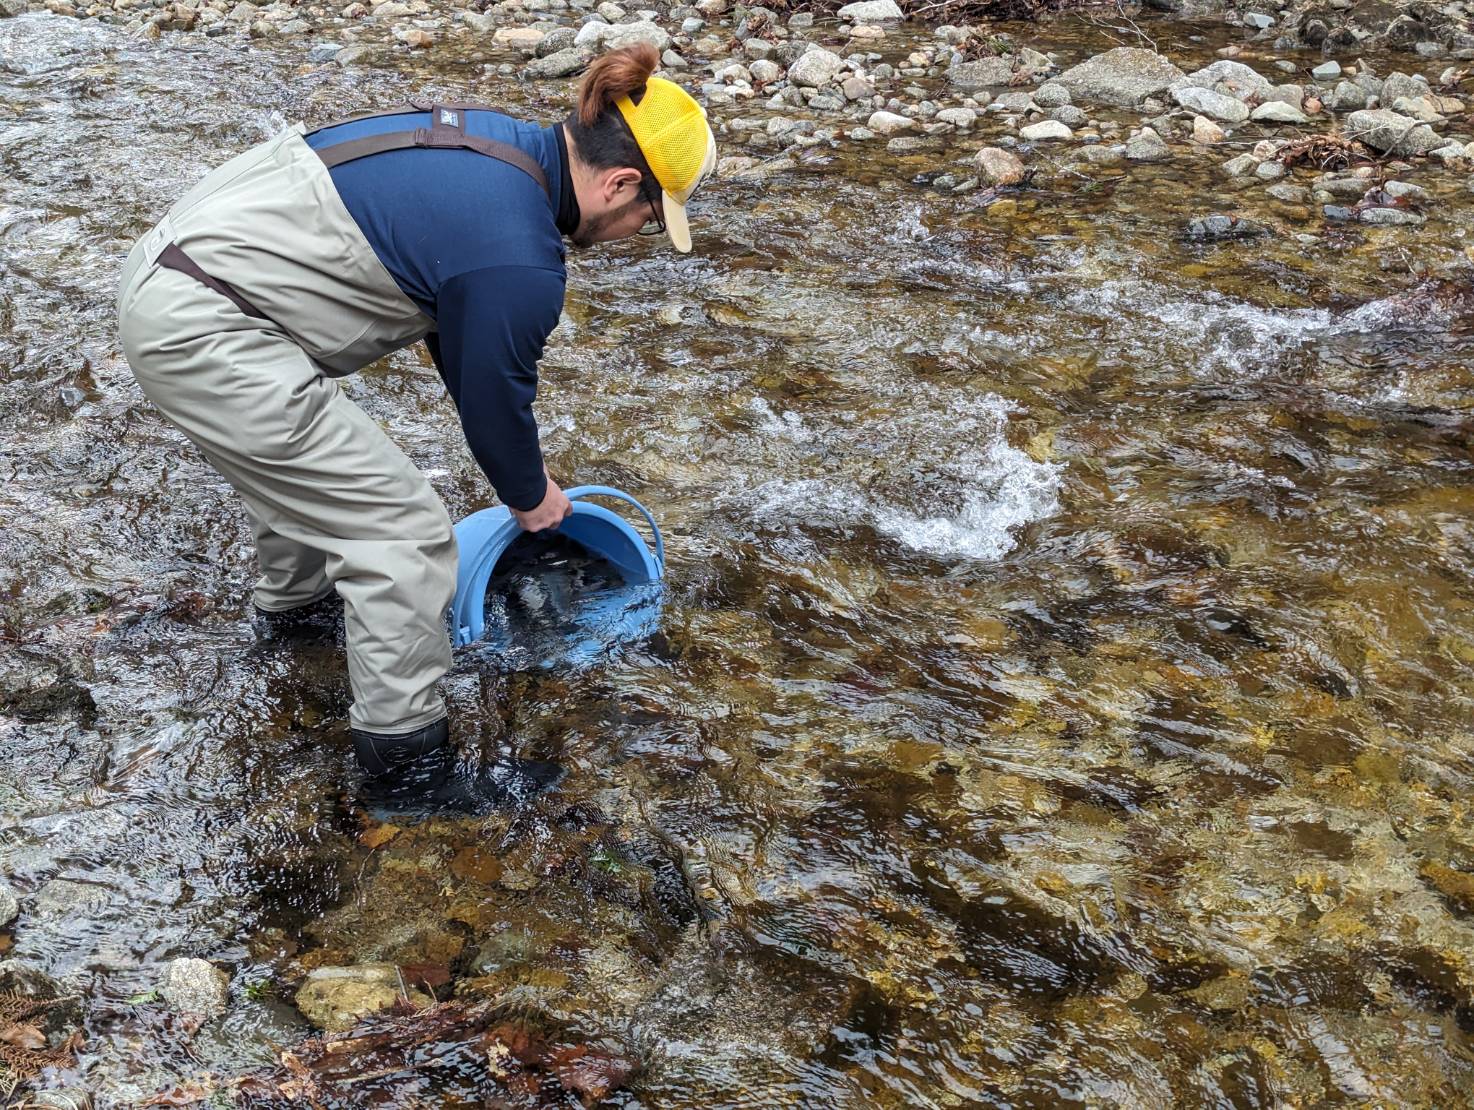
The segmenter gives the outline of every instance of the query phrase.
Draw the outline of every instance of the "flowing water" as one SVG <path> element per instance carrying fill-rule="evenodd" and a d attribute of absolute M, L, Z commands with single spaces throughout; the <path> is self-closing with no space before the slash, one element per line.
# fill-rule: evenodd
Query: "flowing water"
<path fill-rule="evenodd" d="M 591 667 L 505 672 L 463 652 L 446 686 L 467 756 L 555 759 L 568 773 L 550 796 L 481 821 L 440 820 L 371 837 L 353 805 L 344 666 L 332 637 L 297 645 L 260 637 L 248 617 L 253 558 L 246 522 L 230 490 L 140 397 L 113 336 L 114 277 L 129 243 L 205 170 L 299 117 L 313 125 L 426 88 L 496 101 L 548 121 L 563 109 L 560 88 L 489 76 L 471 55 L 381 53 L 368 68 L 305 65 L 303 48 L 170 35 L 151 45 L 103 25 L 35 15 L 0 22 L 0 697 L 0 867 L 23 904 L 7 953 L 76 984 L 87 1002 L 87 1046 L 70 1081 L 117 1105 L 193 1077 L 248 1072 L 309 1032 L 289 1002 L 307 968 L 379 961 L 447 968 L 457 998 L 494 1000 L 569 1037 L 635 1054 L 644 1068 L 610 1105 L 675 1107 L 1463 1105 L 1474 1087 L 1474 681 L 1473 342 L 1462 288 L 1423 280 L 1459 260 L 1474 214 L 1457 175 L 1424 175 L 1440 193 L 1424 230 L 1339 229 L 1296 220 L 1212 172 L 1218 156 L 1182 154 L 1166 165 L 1050 177 L 1000 204 L 929 190 L 926 178 L 977 147 L 901 159 L 873 144 L 813 145 L 763 178 L 720 180 L 704 195 L 693 256 L 637 241 L 573 257 L 567 313 L 546 355 L 539 415 L 556 476 L 625 487 L 654 509 L 666 533 L 671 571 L 658 634 Z M 455 518 L 489 500 L 428 360 L 408 350 L 344 384 L 429 475 Z M 193 1037 L 148 996 L 169 958 L 209 958 L 232 973 L 231 1012 Z M 1188 217 L 1226 209 L 1259 216 L 1279 233 L 1251 243 L 1194 246 L 1178 234 Z M 1074 59 L 1111 43 L 1068 22 L 1029 34 Z M 1180 63 L 1207 60 L 1215 43 L 1163 28 Z M 446 1097 L 401 1074 L 374 1096 Z"/>

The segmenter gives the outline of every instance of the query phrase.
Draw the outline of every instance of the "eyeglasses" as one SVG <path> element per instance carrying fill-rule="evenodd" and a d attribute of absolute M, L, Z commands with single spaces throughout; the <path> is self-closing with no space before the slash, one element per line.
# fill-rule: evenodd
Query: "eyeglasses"
<path fill-rule="evenodd" d="M 648 221 L 639 229 L 638 234 L 642 236 L 652 236 L 666 233 L 666 225 L 662 214 L 653 200 L 647 200 L 652 210 L 652 220 Z"/>

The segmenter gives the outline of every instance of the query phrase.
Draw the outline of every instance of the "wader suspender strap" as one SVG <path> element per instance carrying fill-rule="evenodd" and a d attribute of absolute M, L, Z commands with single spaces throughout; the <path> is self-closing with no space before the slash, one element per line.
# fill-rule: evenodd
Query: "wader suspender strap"
<path fill-rule="evenodd" d="M 374 135 L 321 148 L 315 151 L 328 169 L 362 158 L 387 151 L 418 148 L 471 150 L 520 169 L 534 179 L 551 202 L 551 194 L 544 170 L 535 158 L 513 145 L 487 138 L 465 134 L 464 112 L 470 105 L 438 103 L 430 106 L 432 127 Z M 420 102 L 411 101 L 411 107 L 421 111 Z"/>
<path fill-rule="evenodd" d="M 515 146 L 495 140 L 465 134 L 464 111 L 469 110 L 496 110 L 483 105 L 464 103 L 430 103 L 413 99 L 408 102 L 413 111 L 432 113 L 432 127 L 381 134 L 330 146 L 316 151 L 327 169 L 385 151 L 417 148 L 468 149 L 518 168 L 534 179 L 551 202 L 551 193 L 543 168 L 533 157 Z M 157 265 L 184 273 L 228 299 L 247 316 L 264 320 L 270 319 L 227 283 L 207 273 L 175 244 L 170 243 L 156 259 Z M 401 113 L 372 113 L 345 122 Z"/>
<path fill-rule="evenodd" d="M 207 273 L 173 242 L 163 249 L 156 261 L 157 265 L 183 273 L 230 300 L 241 312 L 250 317 L 265 320 L 270 319 L 236 290 L 226 283 Z"/>

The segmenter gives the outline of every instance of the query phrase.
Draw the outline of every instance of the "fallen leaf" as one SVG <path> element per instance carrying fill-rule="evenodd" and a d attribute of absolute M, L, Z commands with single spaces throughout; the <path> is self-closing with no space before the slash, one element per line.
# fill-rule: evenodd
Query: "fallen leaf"
<path fill-rule="evenodd" d="M 47 1049 L 48 1044 L 47 1039 L 43 1033 L 34 1026 L 11 1022 L 7 1022 L 0 1026 L 0 1041 L 13 1046 L 34 1051 Z"/>
<path fill-rule="evenodd" d="M 371 849 L 375 849 L 388 843 L 402 831 L 401 827 L 388 823 L 381 823 L 371 828 L 365 829 L 358 837 L 360 843 Z"/>
<path fill-rule="evenodd" d="M 212 1080 L 189 1082 L 160 1093 L 139 1104 L 141 1106 L 180 1106 L 191 1105 L 208 1099 L 215 1091 L 216 1085 Z"/>

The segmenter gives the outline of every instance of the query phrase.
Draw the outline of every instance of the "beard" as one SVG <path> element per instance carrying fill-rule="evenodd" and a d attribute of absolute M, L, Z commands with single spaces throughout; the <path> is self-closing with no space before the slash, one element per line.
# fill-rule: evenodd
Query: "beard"
<path fill-rule="evenodd" d="M 581 219 L 579 226 L 569 238 L 571 243 L 578 249 L 586 249 L 604 240 L 600 238 L 601 233 L 625 217 L 632 207 L 645 202 L 637 195 L 618 209 L 591 217 Z"/>

